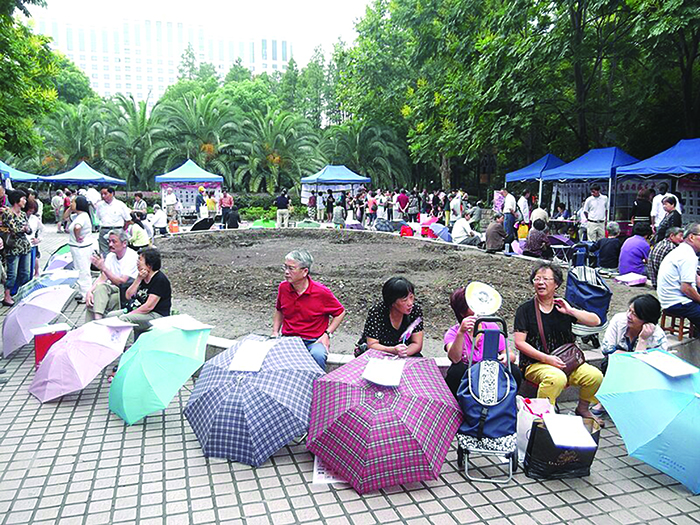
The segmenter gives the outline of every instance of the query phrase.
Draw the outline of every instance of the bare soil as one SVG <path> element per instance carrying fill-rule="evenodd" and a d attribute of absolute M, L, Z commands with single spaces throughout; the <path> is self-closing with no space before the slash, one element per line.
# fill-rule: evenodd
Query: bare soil
<path fill-rule="evenodd" d="M 215 326 L 212 334 L 233 339 L 251 333 L 270 333 L 278 283 L 283 279 L 282 265 L 285 255 L 294 249 L 307 248 L 315 258 L 311 273 L 313 278 L 329 287 L 347 310 L 348 314 L 333 343 L 333 352 L 351 353 L 361 333 L 368 308 L 381 299 L 381 287 L 390 276 L 403 275 L 415 284 L 417 298 L 423 306 L 425 326 L 424 356 L 444 355 L 441 335 L 456 322 L 449 304 L 449 295 L 456 288 L 475 280 L 490 284 L 502 294 L 503 304 L 499 312 L 511 330 L 516 308 L 532 296 L 532 286 L 529 280 L 533 262 L 497 253 L 493 255 L 440 242 L 399 237 L 395 235 L 358 231 L 290 229 L 286 230 L 257 230 L 219 231 L 179 235 L 160 241 L 158 245 L 164 255 L 164 270 L 173 284 L 174 308 Z M 651 289 L 630 288 L 608 281 L 614 295 L 609 313 L 624 311 L 630 298 Z"/>

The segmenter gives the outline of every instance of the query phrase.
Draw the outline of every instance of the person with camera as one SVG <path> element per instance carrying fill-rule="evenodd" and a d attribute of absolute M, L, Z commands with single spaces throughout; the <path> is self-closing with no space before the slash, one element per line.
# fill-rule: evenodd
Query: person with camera
<path fill-rule="evenodd" d="M 12 290 L 20 287 L 30 280 L 31 245 L 26 235 L 32 233 L 26 213 L 22 210 L 26 207 L 27 195 L 23 190 L 8 190 L 7 195 L 9 207 L 5 208 L 2 214 L 2 223 L 5 231 L 3 236 L 4 252 L 7 274 L 5 284 L 4 297 L 2 301 L 3 306 L 9 307 L 15 305 L 12 296 Z"/>
<path fill-rule="evenodd" d="M 113 229 L 108 234 L 108 240 L 109 252 L 105 258 L 95 251 L 91 258 L 91 262 L 101 273 L 85 296 L 86 304 L 86 322 L 105 317 L 108 313 L 123 308 L 127 302 L 125 292 L 138 275 L 138 255 L 134 250 L 128 247 L 128 233 L 122 229 Z"/>

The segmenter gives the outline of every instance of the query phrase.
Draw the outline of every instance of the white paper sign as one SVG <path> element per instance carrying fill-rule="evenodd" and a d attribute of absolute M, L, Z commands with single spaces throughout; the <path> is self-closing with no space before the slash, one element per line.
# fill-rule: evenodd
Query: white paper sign
<path fill-rule="evenodd" d="M 405 359 L 387 359 L 369 358 L 362 376 L 365 379 L 373 383 L 385 386 L 399 386 L 405 363 Z"/>
<path fill-rule="evenodd" d="M 238 348 L 229 366 L 229 371 L 257 372 L 259 371 L 269 350 L 278 342 L 274 339 L 265 341 L 245 340 Z"/>
<path fill-rule="evenodd" d="M 597 448 L 597 444 L 583 423 L 583 418 L 579 416 L 574 416 L 548 413 L 543 415 L 543 419 L 546 426 L 555 445 L 562 447 L 591 448 Z"/>
<path fill-rule="evenodd" d="M 345 481 L 338 476 L 335 472 L 328 468 L 318 456 L 315 456 L 314 461 L 313 477 L 312 482 L 314 484 L 321 484 L 344 483 Z"/>
<path fill-rule="evenodd" d="M 671 355 L 661 351 L 651 351 L 647 352 L 636 352 L 632 354 L 635 358 L 643 361 L 666 375 L 673 377 L 679 377 L 696 373 L 700 370 L 699 369 L 676 356 Z"/>

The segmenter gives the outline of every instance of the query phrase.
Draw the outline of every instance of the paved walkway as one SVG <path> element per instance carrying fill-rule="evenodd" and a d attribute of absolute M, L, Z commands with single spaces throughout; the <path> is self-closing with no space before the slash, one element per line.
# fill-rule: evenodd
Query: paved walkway
<path fill-rule="evenodd" d="M 537 482 L 519 473 L 503 488 L 489 483 L 472 484 L 458 471 L 454 446 L 437 480 L 396 487 L 361 496 L 346 485 L 312 485 L 313 458 L 302 445 L 286 446 L 260 468 L 204 457 L 194 434 L 182 414 L 193 384 L 188 383 L 165 411 L 157 413 L 130 427 L 108 410 L 108 384 L 105 372 L 83 391 L 43 405 L 26 392 L 34 374 L 32 345 L 26 346 L 2 362 L 10 381 L 0 387 L 0 524 L 70 524 L 133 523 L 145 524 L 274 523 L 382 524 L 399 523 L 426 524 L 479 523 L 520 525 L 566 523 L 622 524 L 641 523 L 700 523 L 700 496 L 692 496 L 689 491 L 667 476 L 627 456 L 623 443 L 611 423 L 602 431 L 600 445 L 590 478 Z M 74 302 L 65 310 L 69 318 L 82 323 L 83 309 Z M 50 253 L 49 245 L 66 239 L 50 234 L 43 253 Z M 477 463 L 488 473 L 489 460 Z"/>

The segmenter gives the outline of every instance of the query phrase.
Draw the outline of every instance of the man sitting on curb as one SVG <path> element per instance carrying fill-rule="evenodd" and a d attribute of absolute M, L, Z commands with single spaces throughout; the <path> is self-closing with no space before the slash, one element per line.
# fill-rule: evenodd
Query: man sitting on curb
<path fill-rule="evenodd" d="M 97 254 L 93 255 L 91 261 L 93 265 L 101 271 L 100 275 L 95 281 L 85 297 L 86 303 L 86 322 L 102 318 L 110 312 L 121 309 L 126 301 L 125 293 L 127 289 L 138 275 L 138 256 L 136 252 L 128 247 L 128 233 L 122 229 L 110 230 L 108 237 L 109 252 L 105 258 Z"/>

